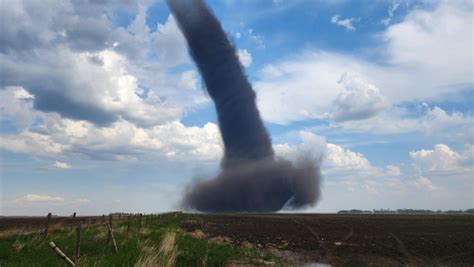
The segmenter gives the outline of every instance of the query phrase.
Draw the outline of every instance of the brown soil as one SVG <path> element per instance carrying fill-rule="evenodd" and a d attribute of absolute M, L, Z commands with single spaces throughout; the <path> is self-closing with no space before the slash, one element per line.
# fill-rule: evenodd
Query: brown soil
<path fill-rule="evenodd" d="M 0 217 L 0 237 L 5 237 L 19 234 L 23 234 L 35 232 L 43 232 L 47 221 L 46 216 L 42 217 Z M 49 230 L 51 231 L 56 229 L 60 229 L 66 227 L 70 227 L 80 221 L 85 228 L 90 222 L 91 225 L 95 224 L 102 223 L 102 216 L 77 216 L 73 222 L 72 217 L 52 216 L 49 225 Z M 108 216 L 105 216 L 104 221 L 107 222 L 108 220 Z M 118 218 L 116 215 L 114 219 L 115 222 Z"/>
<path fill-rule="evenodd" d="M 303 214 L 233 214 L 207 215 L 201 214 L 192 216 L 191 220 L 184 221 L 181 226 L 184 230 L 191 232 L 201 231 L 210 240 L 216 239 L 227 242 L 239 247 L 254 247 L 263 249 L 278 257 L 297 263 L 322 262 L 337 266 L 348 265 L 354 266 L 367 265 L 373 266 L 402 265 L 427 266 L 425 265 L 474 266 L 474 216 L 470 215 L 370 215 Z"/>

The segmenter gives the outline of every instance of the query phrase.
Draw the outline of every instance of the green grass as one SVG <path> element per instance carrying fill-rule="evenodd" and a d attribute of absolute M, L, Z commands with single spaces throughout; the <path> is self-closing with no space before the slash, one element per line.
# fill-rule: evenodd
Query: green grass
<path fill-rule="evenodd" d="M 180 252 L 177 258 L 176 262 L 176 266 L 223 266 L 228 259 L 233 257 L 237 255 L 237 251 L 229 245 L 225 244 L 210 243 L 206 240 L 198 239 L 190 235 L 184 234 L 180 234 L 177 239 L 177 244 Z"/>
<path fill-rule="evenodd" d="M 138 222 L 134 221 L 131 225 L 130 235 L 127 239 L 126 232 L 127 221 L 114 222 L 114 235 L 119 251 L 115 253 L 111 244 L 107 244 L 107 230 L 105 225 L 96 225 L 82 229 L 81 240 L 81 257 L 76 266 L 135 266 L 143 265 L 202 266 L 222 266 L 231 260 L 238 260 L 258 264 L 265 260 L 272 260 L 269 256 L 256 249 L 243 249 L 232 247 L 231 245 L 211 242 L 205 239 L 199 239 L 189 234 L 181 232 L 179 228 L 180 222 L 191 215 L 178 213 L 167 216 L 155 222 L 146 224 L 142 220 L 141 234 L 138 234 Z M 64 261 L 57 256 L 48 245 L 52 240 L 66 255 L 74 261 L 75 232 L 65 228 L 61 230 L 52 231 L 46 239 L 39 233 L 21 235 L 0 239 L 0 266 L 65 266 Z M 162 242 L 166 235 L 174 237 L 170 251 L 164 251 Z"/>

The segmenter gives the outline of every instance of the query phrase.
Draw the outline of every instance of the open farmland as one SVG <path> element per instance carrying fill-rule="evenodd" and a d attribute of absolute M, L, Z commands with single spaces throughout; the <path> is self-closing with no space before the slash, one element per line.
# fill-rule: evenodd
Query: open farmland
<path fill-rule="evenodd" d="M 119 252 L 115 252 L 107 241 L 107 231 L 102 221 L 102 217 L 90 217 L 95 223 L 87 227 L 89 217 L 77 217 L 82 221 L 83 229 L 80 258 L 77 262 L 79 266 L 97 265 L 108 266 L 112 264 L 144 266 L 206 266 L 300 265 L 308 263 L 326 263 L 335 266 L 373 265 L 384 266 L 406 265 L 423 266 L 429 265 L 472 266 L 474 262 L 474 215 L 385 215 L 379 214 L 361 215 L 311 214 L 189 214 L 175 213 L 160 217 L 143 217 L 141 222 L 135 217 L 131 219 L 130 234 L 127 234 L 128 217 L 123 217 L 112 225 Z M 41 228 L 44 223 L 44 218 L 23 218 L 20 224 L 19 218 L 13 219 L 1 218 L 0 223 L 0 266 L 39 264 L 45 266 L 64 264 L 62 260 L 49 248 L 48 243 L 53 240 L 71 259 L 74 254 L 74 232 L 70 228 L 71 218 L 57 219 L 62 222 L 46 237 L 42 237 Z M 19 228 L 32 230 L 20 232 L 12 230 Z"/>
<path fill-rule="evenodd" d="M 474 216 L 470 215 L 373 215 L 297 214 L 248 215 L 232 215 L 203 215 L 195 216 L 193 221 L 184 221 L 180 226 L 190 232 L 201 231 L 208 238 L 220 237 L 235 246 L 255 246 L 292 261 L 301 263 L 312 262 L 318 262 L 329 263 L 333 265 L 363 265 L 371 263 L 382 265 L 398 265 L 402 264 L 425 265 L 461 265 L 472 266 L 474 262 Z"/>

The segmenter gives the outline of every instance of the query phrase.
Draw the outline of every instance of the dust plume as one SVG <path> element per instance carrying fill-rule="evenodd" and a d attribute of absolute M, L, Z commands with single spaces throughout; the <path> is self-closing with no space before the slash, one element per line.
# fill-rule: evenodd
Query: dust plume
<path fill-rule="evenodd" d="M 192 183 L 186 191 L 182 203 L 183 208 L 207 212 L 237 211 L 246 212 L 271 212 L 286 208 L 300 208 L 314 205 L 319 198 L 319 187 L 320 173 L 316 161 L 306 157 L 294 163 L 275 157 L 270 137 L 262 122 L 256 103 L 256 95 L 249 82 L 235 53 L 235 49 L 229 41 L 218 20 L 201 0 L 167 0 L 168 4 L 179 25 L 181 30 L 187 41 L 190 53 L 203 77 L 207 90 L 215 105 L 221 134 L 224 145 L 224 156 L 221 163 L 221 171 L 215 178 Z"/>

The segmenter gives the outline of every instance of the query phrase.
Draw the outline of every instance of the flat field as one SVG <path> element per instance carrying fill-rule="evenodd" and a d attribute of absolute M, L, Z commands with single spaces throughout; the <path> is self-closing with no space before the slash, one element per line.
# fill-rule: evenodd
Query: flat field
<path fill-rule="evenodd" d="M 64 265 L 63 261 L 49 248 L 48 243 L 53 240 L 79 266 L 110 266 L 114 265 L 139 266 L 248 266 L 261 265 L 296 266 L 313 263 L 323 263 L 335 266 L 474 266 L 474 215 L 391 215 L 375 214 L 353 215 L 319 214 L 193 214 L 174 213 L 156 217 L 143 217 L 140 224 L 137 217 L 132 217 L 128 232 L 128 217 L 114 218 L 113 231 L 119 251 L 115 253 L 108 239 L 107 228 L 99 217 L 77 217 L 82 223 L 81 254 L 78 260 L 74 259 L 75 231 L 70 228 L 71 218 L 57 218 L 47 238 L 42 234 L 45 218 L 0 218 L 0 266 L 36 265 L 43 266 Z M 96 223 L 88 226 L 89 221 Z"/>
<path fill-rule="evenodd" d="M 234 215 L 227 215 L 199 215 L 190 220 L 181 222 L 181 228 L 189 232 L 201 231 L 209 239 L 220 237 L 236 247 L 256 247 L 292 262 L 301 263 L 315 262 L 332 264 L 336 266 L 347 265 L 365 265 L 372 264 L 381 266 L 392 265 L 456 265 L 474 266 L 474 215 L 400 215 L 371 214 L 357 215 L 315 214 L 264 214 Z"/>

